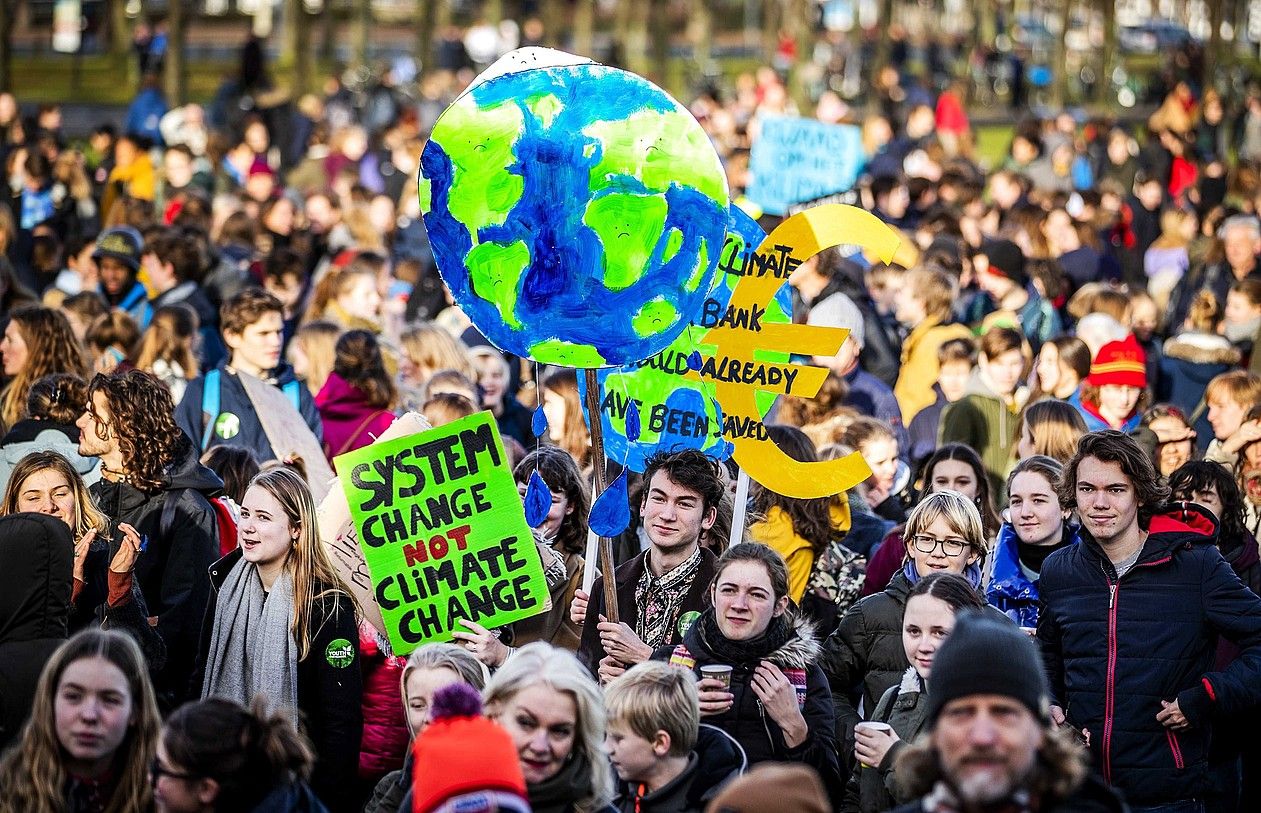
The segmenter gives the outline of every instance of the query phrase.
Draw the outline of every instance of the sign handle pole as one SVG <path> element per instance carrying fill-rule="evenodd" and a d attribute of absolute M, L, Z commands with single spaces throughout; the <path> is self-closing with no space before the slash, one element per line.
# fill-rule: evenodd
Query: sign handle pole
<path fill-rule="evenodd" d="M 750 481 L 749 476 L 745 470 L 740 469 L 738 473 L 734 503 L 734 507 L 729 540 L 729 547 L 739 544 L 744 539 L 744 530 Z"/>
<path fill-rule="evenodd" d="M 586 404 L 587 412 L 590 417 L 590 427 L 595 494 L 599 495 L 607 488 L 606 461 L 603 438 L 602 417 L 599 400 L 599 384 L 595 368 L 585 368 Z M 620 619 L 618 614 L 612 545 L 612 540 L 606 537 L 599 537 L 599 566 L 603 584 L 605 616 L 609 622 L 618 623 Z"/>

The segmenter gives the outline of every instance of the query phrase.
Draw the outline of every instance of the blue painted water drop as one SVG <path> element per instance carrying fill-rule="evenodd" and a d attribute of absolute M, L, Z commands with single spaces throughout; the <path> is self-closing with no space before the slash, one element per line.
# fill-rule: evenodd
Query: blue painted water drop
<path fill-rule="evenodd" d="M 532 429 L 533 433 L 536 438 L 542 437 L 548 431 L 548 424 L 546 414 L 541 404 L 534 411 L 532 417 Z"/>
<path fill-rule="evenodd" d="M 627 440 L 633 443 L 639 439 L 641 431 L 641 424 L 639 411 L 636 400 L 630 400 L 627 409 L 625 420 L 625 433 Z"/>
<path fill-rule="evenodd" d="M 551 507 L 552 496 L 549 488 L 538 472 L 534 470 L 531 474 L 524 499 L 525 516 L 528 524 L 531 528 L 537 528 L 543 524 L 546 519 Z"/>
<path fill-rule="evenodd" d="M 616 537 L 629 526 L 631 517 L 628 497 L 627 470 L 623 471 L 593 502 L 589 516 L 589 527 L 598 535 L 604 537 Z"/>
<path fill-rule="evenodd" d="M 693 371 L 699 371 L 702 366 L 702 358 L 699 351 L 694 350 L 687 356 L 687 368 Z"/>

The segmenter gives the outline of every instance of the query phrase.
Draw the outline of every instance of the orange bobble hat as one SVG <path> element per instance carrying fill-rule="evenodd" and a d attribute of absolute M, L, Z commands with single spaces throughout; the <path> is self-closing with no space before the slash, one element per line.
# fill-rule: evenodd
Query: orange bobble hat
<path fill-rule="evenodd" d="M 414 768 L 412 794 L 412 813 L 530 813 L 526 786 L 516 749 L 508 733 L 496 723 L 483 717 L 480 697 L 474 688 L 464 683 L 457 683 L 439 690 L 433 698 L 432 721 L 412 745 Z"/>
<path fill-rule="evenodd" d="M 1147 386 L 1146 363 L 1145 353 L 1132 334 L 1123 340 L 1109 342 L 1101 347 L 1091 366 L 1089 374 L 1084 383 L 1096 387 L 1108 385 L 1131 386 L 1143 389 Z"/>

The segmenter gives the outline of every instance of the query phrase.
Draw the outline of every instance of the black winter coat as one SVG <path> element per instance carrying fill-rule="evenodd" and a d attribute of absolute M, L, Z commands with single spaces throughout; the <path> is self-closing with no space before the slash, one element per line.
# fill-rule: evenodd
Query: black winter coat
<path fill-rule="evenodd" d="M 717 558 L 707 549 L 702 548 L 700 564 L 694 582 L 682 601 L 678 617 L 672 625 L 668 643 L 672 645 L 683 639 L 682 623 L 689 614 L 697 614 L 709 606 L 709 587 L 716 573 Z M 604 613 L 603 577 L 598 577 L 593 584 L 577 656 L 593 675 L 597 674 L 600 662 L 606 655 L 598 633 L 599 616 Z M 618 566 L 614 572 L 619 614 L 619 619 L 633 628 L 638 612 L 635 600 L 636 587 L 644 572 L 647 551 Z"/>
<path fill-rule="evenodd" d="M 226 440 L 212 430 L 207 448 L 225 443 L 251 449 L 261 462 L 275 457 L 275 453 L 250 400 L 238 376 L 227 371 L 226 364 L 220 364 L 220 399 L 219 414 L 232 413 L 239 419 L 239 433 Z M 190 381 L 175 412 L 175 421 L 200 449 L 202 441 L 206 418 L 202 410 L 205 375 Z M 323 430 L 321 418 L 311 393 L 305 386 L 298 386 L 299 410 L 307 426 L 319 441 L 323 442 Z M 273 372 L 272 378 L 278 388 L 295 379 L 292 367 L 283 362 Z"/>
<path fill-rule="evenodd" d="M 307 657 L 297 663 L 298 711 L 303 730 L 315 750 L 316 760 L 310 786 L 332 813 L 359 809 L 363 802 L 358 797 L 358 763 L 363 727 L 362 701 L 363 687 L 358 631 L 353 603 L 347 595 L 339 594 L 316 601 L 309 627 L 311 638 Z M 239 547 L 209 567 L 209 581 L 213 586 L 203 625 L 197 666 L 193 679 L 193 692 L 199 692 L 204 683 L 204 675 L 213 629 L 219 588 L 243 555 Z M 349 646 L 354 656 L 347 662 L 335 664 L 327 654 L 330 649 L 344 650 Z M 329 588 L 317 582 L 314 589 L 316 596 Z"/>
<path fill-rule="evenodd" d="M 700 724 L 697 743 L 682 774 L 656 791 L 637 798 L 635 783 L 617 781 L 617 794 L 613 803 L 620 813 L 700 813 L 727 783 L 744 773 L 747 766 L 747 760 L 742 747 L 733 737 L 721 729 L 707 724 Z"/>
<path fill-rule="evenodd" d="M 0 751 L 15 740 L 30 713 L 37 683 L 44 666 L 53 653 L 66 640 L 72 588 L 73 543 L 69 528 L 58 518 L 34 513 L 21 513 L 0 518 Z"/>
<path fill-rule="evenodd" d="M 899 683 L 908 666 L 902 641 L 902 620 L 906 601 L 913 585 L 900 568 L 882 592 L 867 596 L 851 606 L 842 617 L 836 629 L 825 642 L 820 663 L 832 688 L 837 723 L 836 738 L 840 745 L 843 764 L 852 769 L 854 762 L 854 725 L 871 716 L 884 692 Z M 985 612 L 1010 623 L 1010 618 L 988 605 Z M 868 717 L 864 718 L 857 712 L 860 699 Z"/>
<path fill-rule="evenodd" d="M 761 662 L 735 663 L 714 654 L 701 635 L 701 622 L 694 623 L 683 638 L 684 658 L 694 661 L 692 667 L 699 680 L 701 667 L 721 663 L 733 667 L 729 691 L 734 695 L 733 706 L 724 713 L 704 717 L 704 721 L 727 732 L 742 746 L 750 765 L 768 761 L 802 763 L 815 769 L 833 798 L 839 800 L 842 789 L 835 740 L 835 717 L 830 688 L 822 670 L 817 663 L 820 647 L 811 623 L 802 618 L 797 618 L 794 636 L 779 649 L 765 658 L 780 668 L 805 670 L 806 696 L 801 712 L 807 724 L 808 734 L 804 742 L 792 749 L 786 745 L 780 728 L 766 713 L 750 684 L 752 672 Z M 653 660 L 677 662 L 676 646 L 662 646 L 653 653 Z"/>
<path fill-rule="evenodd" d="M 156 629 L 167 649 L 166 665 L 154 671 L 154 688 L 163 711 L 168 713 L 187 699 L 186 693 L 197 656 L 201 626 L 210 591 L 205 569 L 218 558 L 219 546 L 217 517 L 207 498 L 222 493 L 223 483 L 214 472 L 202 465 L 190 441 L 178 443 L 174 460 L 166 469 L 163 488 L 154 492 L 142 492 L 128 483 L 100 480 L 89 488 L 100 509 L 113 520 L 115 530 L 120 522 L 131 524 L 148 544 L 135 567 L 135 578 L 151 617 L 156 617 Z M 162 513 L 167 500 L 175 500 L 167 534 L 163 532 Z M 112 541 L 110 551 L 119 546 Z"/>
<path fill-rule="evenodd" d="M 1213 544 L 1217 526 L 1211 515 L 1188 505 L 1154 517 L 1137 564 L 1120 578 L 1099 544 L 1083 528 L 1082 543 L 1053 553 L 1043 566 L 1040 582 L 1042 607 L 1037 631 L 1055 703 L 1064 708 L 1069 723 L 1091 731 L 1090 749 L 1106 781 L 1124 793 L 1131 804 L 1148 805 L 1201 797 L 1208 787 L 1207 756 L 1214 714 L 1236 714 L 1261 702 L 1261 599 L 1245 587 Z M 1178 732 L 1163 727 L 1156 719 L 1164 701 L 1176 701 L 1192 727 Z M 1239 644 L 1242 653 L 1224 671 L 1212 671 L 1219 634 Z"/>

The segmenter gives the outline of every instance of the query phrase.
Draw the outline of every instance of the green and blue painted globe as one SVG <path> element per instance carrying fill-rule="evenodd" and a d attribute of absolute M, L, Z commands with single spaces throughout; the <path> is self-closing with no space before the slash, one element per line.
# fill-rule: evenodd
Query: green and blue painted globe
<path fill-rule="evenodd" d="M 478 82 L 439 117 L 422 157 L 419 189 L 421 205 L 437 265 L 455 300 L 478 329 L 499 348 L 541 362 L 576 367 L 611 367 L 647 358 L 668 347 L 700 312 L 711 288 L 727 225 L 728 190 L 722 166 L 704 131 L 688 111 L 659 88 L 634 74 L 592 63 L 520 70 Z"/>

